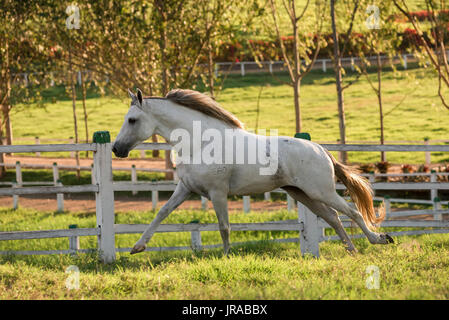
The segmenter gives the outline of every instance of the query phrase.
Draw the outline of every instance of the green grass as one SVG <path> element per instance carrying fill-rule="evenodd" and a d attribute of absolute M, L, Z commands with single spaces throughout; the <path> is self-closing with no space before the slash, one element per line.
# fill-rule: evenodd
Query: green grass
<path fill-rule="evenodd" d="M 364 239 L 354 241 L 360 252 L 355 255 L 348 255 L 339 241 L 320 244 L 321 257 L 317 259 L 307 257 L 301 258 L 297 244 L 276 244 L 265 242 L 233 248 L 229 257 L 224 257 L 219 249 L 194 253 L 190 251 L 143 253 L 132 257 L 127 253 L 119 254 L 116 262 L 110 265 L 102 265 L 94 254 L 39 256 L 0 256 L 0 299 L 449 299 L 449 279 L 447 275 L 449 268 L 449 235 L 425 235 L 416 237 L 396 237 L 396 244 L 387 246 L 372 246 Z M 57 228 L 66 228 L 69 224 L 76 223 L 81 227 L 94 227 L 96 215 L 88 213 L 59 214 L 22 209 L 18 211 L 2 209 L 0 213 L 0 227 L 1 231 L 14 230 L 31 230 Z M 1 241 L 0 250 L 67 249 L 67 239 L 52 239 L 50 240 Z M 237 211 L 231 214 L 231 222 L 276 220 L 294 218 L 295 214 L 284 211 L 243 214 Z M 198 218 L 201 222 L 216 222 L 213 212 L 189 211 L 174 212 L 168 219 L 166 223 L 186 223 Z M 296 237 L 296 232 L 231 232 L 232 242 L 248 240 L 265 240 L 275 237 Z M 175 245 L 189 245 L 189 233 L 156 234 L 150 246 Z M 147 223 L 155 216 L 153 212 L 123 212 L 115 214 L 118 223 Z M 65 271 L 69 265 L 76 265 L 80 271 L 80 289 L 70 291 L 64 286 L 68 275 Z M 372 264 L 380 269 L 380 289 L 367 289 L 365 284 L 368 276 L 365 269 Z M 139 235 L 119 235 L 117 239 L 117 246 L 130 247 Z M 220 242 L 218 232 L 203 232 L 204 244 Z M 94 248 L 97 240 L 93 237 L 82 237 L 81 246 Z"/>
<path fill-rule="evenodd" d="M 448 135 L 447 124 L 449 120 L 449 112 L 442 106 L 437 94 L 437 81 L 431 71 L 420 69 L 412 69 L 405 71 L 400 71 L 397 77 L 387 70 L 384 74 L 383 83 L 385 119 L 385 130 L 386 140 L 402 140 L 447 139 Z M 268 74 L 249 74 L 244 77 L 237 75 L 227 77 L 224 90 L 220 92 L 217 99 L 223 107 L 234 113 L 245 123 L 247 128 L 254 128 L 256 124 L 257 100 L 261 86 L 263 86 L 260 102 L 260 113 L 259 128 L 270 129 L 277 129 L 280 135 L 293 136 L 295 132 L 293 100 L 293 92 L 289 86 L 279 83 L 277 79 Z M 332 71 L 324 74 L 320 71 L 314 71 L 304 78 L 301 88 L 301 103 L 304 132 L 309 132 L 314 141 L 336 141 L 339 137 L 335 83 Z M 73 136 L 73 125 L 71 100 L 61 98 L 55 103 L 49 103 L 45 110 L 34 105 L 21 106 L 20 112 L 12 111 L 14 137 L 30 137 L 30 143 L 34 143 L 34 137 L 49 138 L 63 138 Z M 375 141 L 379 139 L 379 121 L 377 99 L 366 79 L 362 78 L 345 91 L 345 100 L 347 135 L 348 140 L 368 140 Z M 129 105 L 128 98 L 109 95 L 102 97 L 93 93 L 87 101 L 89 113 L 89 129 L 91 133 L 100 130 L 110 130 L 113 139 L 118 133 Z M 388 153 L 388 161 L 399 163 L 424 163 L 424 153 Z M 379 161 L 379 153 L 350 153 L 349 160 L 356 162 L 370 162 Z M 441 162 L 449 160 L 445 153 L 432 153 L 432 161 Z M 81 103 L 78 103 L 78 119 L 82 119 Z M 54 88 L 47 95 L 57 95 L 59 88 Z M 279 79 L 287 80 L 285 73 L 276 75 Z M 348 74 L 348 80 L 354 78 L 355 74 Z M 80 120 L 80 128 L 84 127 Z"/>

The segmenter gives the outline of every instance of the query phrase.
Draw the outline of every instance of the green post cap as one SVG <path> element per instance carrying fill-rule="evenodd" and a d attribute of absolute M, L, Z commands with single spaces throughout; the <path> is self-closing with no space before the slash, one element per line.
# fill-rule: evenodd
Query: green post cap
<path fill-rule="evenodd" d="M 19 165 L 20 163 L 20 161 L 16 161 L 16 165 Z"/>
<path fill-rule="evenodd" d="M 440 198 L 438 197 L 436 197 L 432 200 L 435 202 L 440 202 Z"/>
<path fill-rule="evenodd" d="M 70 226 L 69 224 L 69 229 L 75 229 L 79 227 L 75 224 L 71 224 Z"/>
<path fill-rule="evenodd" d="M 110 143 L 111 141 L 109 131 L 98 131 L 94 133 L 93 138 L 93 142 L 96 143 L 104 144 L 105 143 Z"/>
<path fill-rule="evenodd" d="M 369 174 L 374 174 L 375 172 L 374 171 L 370 171 Z"/>
<path fill-rule="evenodd" d="M 57 163 L 55 162 L 53 162 L 53 166 L 57 166 Z"/>
<path fill-rule="evenodd" d="M 190 223 L 199 223 L 200 222 L 199 219 L 193 219 L 195 220 L 191 220 Z"/>
<path fill-rule="evenodd" d="M 431 173 L 436 173 L 436 170 L 433 170 L 432 168 Z"/>
<path fill-rule="evenodd" d="M 384 198 L 385 199 L 389 199 L 392 198 L 388 195 L 385 195 Z"/>
<path fill-rule="evenodd" d="M 309 133 L 302 132 L 304 133 L 297 133 L 293 136 L 296 138 L 298 138 L 308 140 L 310 141 L 311 139 L 311 137 Z"/>

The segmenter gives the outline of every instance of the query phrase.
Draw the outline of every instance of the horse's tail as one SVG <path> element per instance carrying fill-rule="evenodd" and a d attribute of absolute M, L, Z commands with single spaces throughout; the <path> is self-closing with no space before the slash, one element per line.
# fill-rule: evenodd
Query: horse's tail
<path fill-rule="evenodd" d="M 373 204 L 373 192 L 370 184 L 368 180 L 358 174 L 357 170 L 338 162 L 329 152 L 327 152 L 333 164 L 336 176 L 346 187 L 351 198 L 354 202 L 358 210 L 362 215 L 365 222 L 370 229 L 374 229 L 376 225 L 383 221 L 386 214 L 385 209 L 382 205 L 378 210 L 378 217 L 376 215 Z"/>

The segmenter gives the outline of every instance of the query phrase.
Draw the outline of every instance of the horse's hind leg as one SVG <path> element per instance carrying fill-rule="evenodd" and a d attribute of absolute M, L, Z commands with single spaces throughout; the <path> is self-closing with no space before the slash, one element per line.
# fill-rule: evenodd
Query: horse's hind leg
<path fill-rule="evenodd" d="M 345 214 L 356 222 L 362 230 L 372 244 L 383 244 L 394 243 L 393 239 L 387 234 L 377 233 L 369 229 L 364 220 L 360 212 L 350 207 L 348 203 L 341 197 L 335 192 L 332 192 L 327 198 L 322 201 L 329 206 Z"/>
<path fill-rule="evenodd" d="M 313 213 L 322 218 L 334 229 L 342 241 L 348 251 L 353 252 L 357 252 L 357 251 L 350 239 L 343 226 L 340 220 L 336 211 L 317 200 L 313 200 L 304 193 L 301 189 L 294 187 L 289 186 L 287 187 L 283 187 L 284 190 L 288 192 L 288 194 L 296 200 L 299 201 L 309 208 Z"/>

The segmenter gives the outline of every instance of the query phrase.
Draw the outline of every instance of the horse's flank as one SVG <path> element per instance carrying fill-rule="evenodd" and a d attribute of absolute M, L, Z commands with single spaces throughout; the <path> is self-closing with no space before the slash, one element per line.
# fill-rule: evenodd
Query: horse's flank
<path fill-rule="evenodd" d="M 243 128 L 243 124 L 231 113 L 221 107 L 215 100 L 208 96 L 199 92 L 191 90 L 174 89 L 167 94 L 165 98 L 157 97 L 145 97 L 145 99 L 167 99 L 173 102 L 186 107 L 200 112 L 204 114 L 220 120 L 226 123 L 232 127 Z"/>

